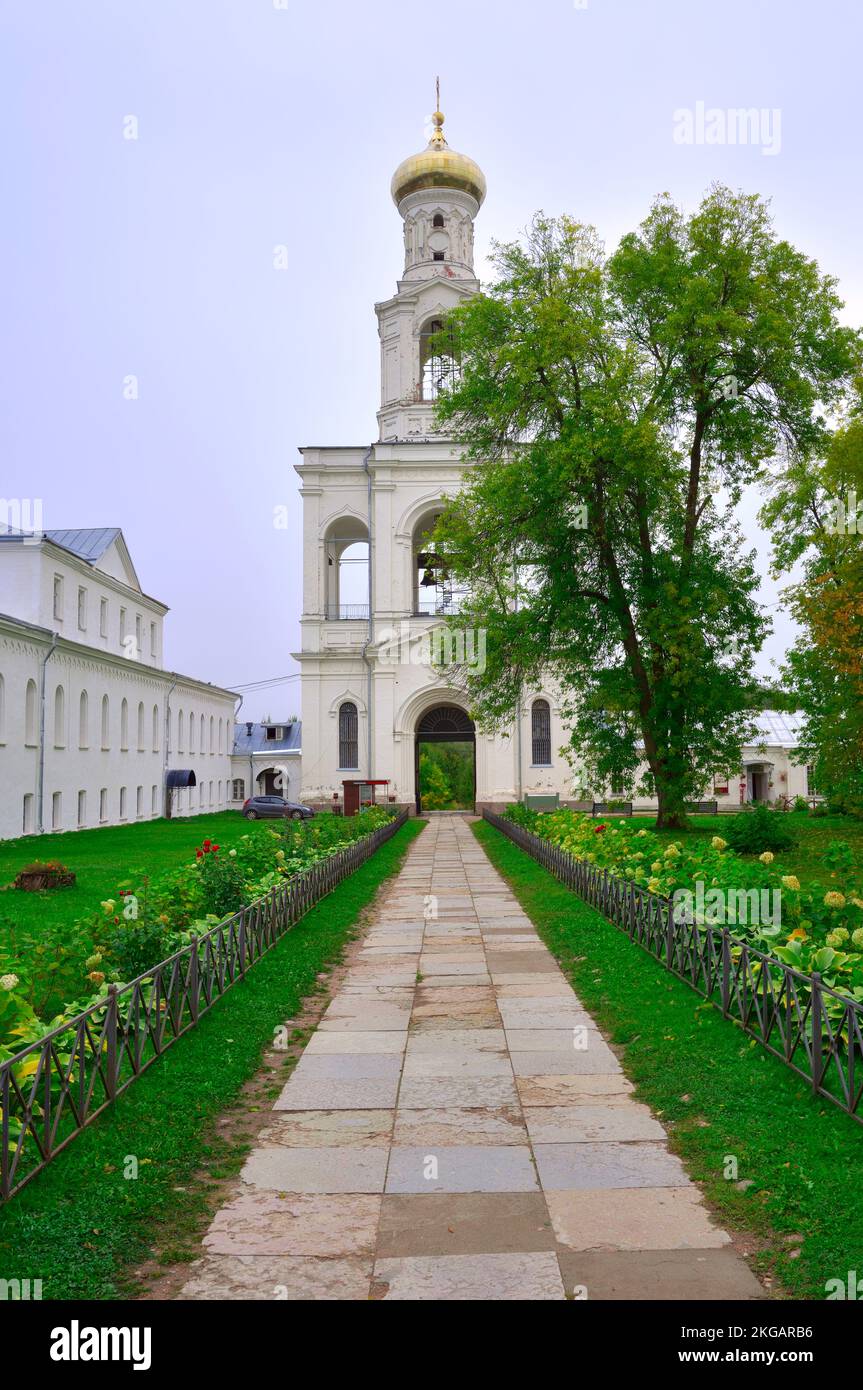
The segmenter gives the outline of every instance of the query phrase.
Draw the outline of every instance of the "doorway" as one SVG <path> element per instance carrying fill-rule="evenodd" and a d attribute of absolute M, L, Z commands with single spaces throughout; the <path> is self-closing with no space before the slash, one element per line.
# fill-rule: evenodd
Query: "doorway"
<path fill-rule="evenodd" d="M 465 711 L 456 706 L 442 704 L 426 712 L 417 724 L 415 746 L 416 807 L 418 814 L 435 811 L 474 811 L 476 780 L 475 755 L 475 731 L 473 722 Z"/>

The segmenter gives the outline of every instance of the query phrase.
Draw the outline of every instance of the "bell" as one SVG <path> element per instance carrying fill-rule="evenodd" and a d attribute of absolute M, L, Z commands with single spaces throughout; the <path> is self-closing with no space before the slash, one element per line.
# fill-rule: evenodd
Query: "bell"
<path fill-rule="evenodd" d="M 437 581 L 436 580 L 433 571 L 427 567 L 419 584 L 423 587 L 434 587 Z"/>

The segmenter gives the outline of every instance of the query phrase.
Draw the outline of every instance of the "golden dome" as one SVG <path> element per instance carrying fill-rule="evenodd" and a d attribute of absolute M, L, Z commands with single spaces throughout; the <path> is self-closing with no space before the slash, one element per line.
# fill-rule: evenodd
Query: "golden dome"
<path fill-rule="evenodd" d="M 481 205 L 486 195 L 486 182 L 483 173 L 474 160 L 449 148 L 442 130 L 444 115 L 439 111 L 435 111 L 432 118 L 435 129 L 426 149 L 405 159 L 396 170 L 391 183 L 391 193 L 397 206 L 409 194 L 426 189 L 443 188 L 456 189 L 469 194 Z"/>

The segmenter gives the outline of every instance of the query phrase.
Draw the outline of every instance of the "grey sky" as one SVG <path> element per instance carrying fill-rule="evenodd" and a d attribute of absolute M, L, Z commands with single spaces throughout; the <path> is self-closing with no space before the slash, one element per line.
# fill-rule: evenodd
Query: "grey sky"
<path fill-rule="evenodd" d="M 594 223 L 609 246 L 638 222 L 660 190 L 690 209 L 713 179 L 771 196 L 779 231 L 839 278 L 848 322 L 863 322 L 861 137 L 859 75 L 863 12 L 852 0 L 724 0 L 613 0 L 465 3 L 447 6 L 267 0 L 4 0 L 0 64 L 5 210 L 0 229 L 4 331 L 0 367 L 0 496 L 42 498 L 47 527 L 121 525 L 145 589 L 168 603 L 166 660 L 187 673 L 228 684 L 288 673 L 297 644 L 300 580 L 296 445 L 371 442 L 378 399 L 378 348 L 372 304 L 392 293 L 402 262 L 401 228 L 388 188 L 396 164 L 421 145 L 439 71 L 449 142 L 481 163 L 490 189 L 476 226 L 481 276 L 489 237 L 514 237 L 539 207 Z M 780 110 L 779 152 L 765 155 L 759 145 L 676 144 L 673 113 L 706 107 Z M 247 700 L 247 715 L 299 713 L 297 683 Z M 289 505 L 289 529 L 274 529 L 273 508 Z M 286 246 L 288 269 L 274 269 L 274 247 Z M 123 398 L 128 376 L 138 377 L 138 400 Z M 788 629 L 781 623 L 767 656 L 781 650 Z M 123 138 L 128 116 L 138 119 L 138 139 Z M 769 120 L 763 144 L 778 143 Z"/>

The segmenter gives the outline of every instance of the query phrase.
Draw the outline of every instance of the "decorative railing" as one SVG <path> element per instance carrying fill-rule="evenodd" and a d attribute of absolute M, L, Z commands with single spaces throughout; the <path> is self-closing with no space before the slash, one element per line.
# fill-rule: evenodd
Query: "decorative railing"
<path fill-rule="evenodd" d="M 730 933 L 727 927 L 703 925 L 691 920 L 676 921 L 672 901 L 568 854 L 557 845 L 486 809 L 483 817 L 675 974 L 718 1008 L 772 1054 L 806 1080 L 814 1094 L 825 1097 L 863 1124 L 860 1107 L 863 1090 L 863 1004 L 828 986 L 818 973 L 805 975 Z"/>
<path fill-rule="evenodd" d="M 0 1199 L 7 1200 L 39 1172 L 176 1041 L 197 1024 L 201 1016 L 316 904 L 397 832 L 408 817 L 404 809 L 391 821 L 297 874 L 197 938 L 125 986 L 110 988 L 106 996 L 0 1065 Z"/>
<path fill-rule="evenodd" d="M 369 604 L 329 604 L 326 608 L 326 621 L 352 621 L 369 620 Z"/>

